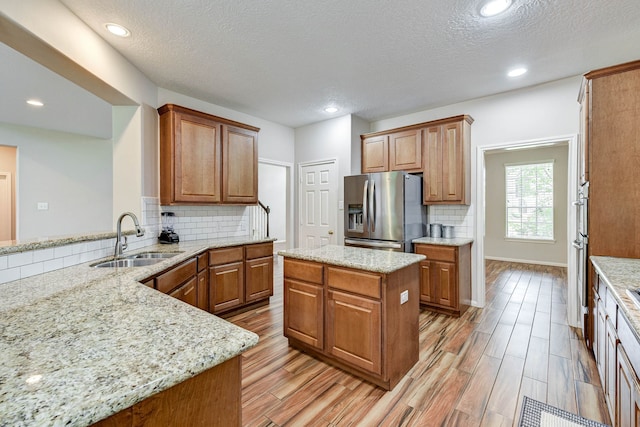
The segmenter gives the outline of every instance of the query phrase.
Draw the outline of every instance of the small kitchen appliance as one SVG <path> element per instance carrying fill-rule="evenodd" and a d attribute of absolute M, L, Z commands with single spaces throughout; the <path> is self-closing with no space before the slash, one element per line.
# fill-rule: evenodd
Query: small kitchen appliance
<path fill-rule="evenodd" d="M 161 212 L 162 230 L 158 238 L 159 242 L 165 244 L 179 243 L 179 238 L 178 234 L 174 232 L 174 228 L 175 216 L 174 212 Z"/>

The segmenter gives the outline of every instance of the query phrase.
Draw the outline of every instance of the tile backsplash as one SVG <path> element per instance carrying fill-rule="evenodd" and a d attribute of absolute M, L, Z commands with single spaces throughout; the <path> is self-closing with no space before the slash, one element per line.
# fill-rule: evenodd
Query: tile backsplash
<path fill-rule="evenodd" d="M 455 237 L 473 238 L 474 223 L 474 219 L 472 206 L 460 205 L 431 205 L 428 209 L 428 213 L 429 223 L 440 223 L 444 225 L 451 225 L 455 226 Z"/>
<path fill-rule="evenodd" d="M 243 206 L 182 206 L 160 207 L 158 198 L 142 197 L 141 216 L 139 220 L 146 234 L 139 238 L 134 235 L 128 236 L 128 251 L 139 249 L 156 243 L 162 226 L 160 216 L 160 211 L 173 211 L 176 215 L 174 229 L 179 235 L 181 241 L 212 238 L 241 237 L 249 236 L 249 209 Z M 112 256 L 115 245 L 115 237 L 78 243 L 5 255 L 0 255 L 0 284 L 107 257 Z M 128 230 L 132 228 L 129 218 L 124 220 L 123 229 Z"/>

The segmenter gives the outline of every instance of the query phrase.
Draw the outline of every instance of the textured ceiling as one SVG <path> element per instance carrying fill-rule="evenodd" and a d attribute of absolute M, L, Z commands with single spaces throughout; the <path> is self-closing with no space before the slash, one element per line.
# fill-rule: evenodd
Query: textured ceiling
<path fill-rule="evenodd" d="M 293 127 L 331 118 L 322 108 L 332 103 L 340 109 L 334 116 L 352 113 L 370 121 L 484 96 L 581 74 L 593 69 L 640 58 L 640 1 L 630 0 L 514 0 L 514 4 L 503 16 L 479 18 L 480 0 L 161 0 L 60 0 L 71 10 L 161 87 Z M 133 35 L 125 39 L 115 38 L 104 30 L 105 22 L 117 22 L 129 28 Z M 515 65 L 525 65 L 530 72 L 517 79 L 505 78 L 506 70 Z"/>

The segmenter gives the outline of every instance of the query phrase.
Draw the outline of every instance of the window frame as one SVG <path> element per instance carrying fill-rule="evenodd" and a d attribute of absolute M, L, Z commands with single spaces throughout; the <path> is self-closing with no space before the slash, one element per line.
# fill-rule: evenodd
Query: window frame
<path fill-rule="evenodd" d="M 508 163 L 504 163 L 504 180 L 505 188 L 504 192 L 505 200 L 504 207 L 505 211 L 504 232 L 504 240 L 515 242 L 523 242 L 548 244 L 552 244 L 556 242 L 555 235 L 556 228 L 555 219 L 556 208 L 555 197 L 555 159 L 547 159 L 545 160 L 538 160 Z M 516 236 L 509 236 L 509 217 L 508 194 L 508 190 L 507 171 L 508 167 L 541 165 L 539 164 L 551 164 L 552 168 L 552 199 L 551 206 L 552 211 L 551 220 L 551 237 L 540 237 L 524 236 L 520 237 Z M 548 206 L 538 206 L 536 202 L 536 209 L 541 207 L 548 208 Z M 523 209 L 522 203 L 518 208 Z"/>

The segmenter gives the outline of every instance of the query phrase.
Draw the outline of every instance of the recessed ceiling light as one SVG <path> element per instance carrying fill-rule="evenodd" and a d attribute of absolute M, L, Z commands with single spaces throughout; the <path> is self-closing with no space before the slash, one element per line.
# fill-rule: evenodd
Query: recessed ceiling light
<path fill-rule="evenodd" d="M 518 68 L 515 68 L 509 71 L 507 74 L 510 77 L 517 77 L 522 75 L 526 73 L 528 69 L 521 67 Z"/>
<path fill-rule="evenodd" d="M 484 4 L 480 10 L 480 14 L 485 17 L 489 17 L 494 16 L 503 12 L 511 6 L 513 0 L 492 0 Z"/>
<path fill-rule="evenodd" d="M 40 107 L 44 106 L 44 103 L 38 100 L 34 99 L 30 99 L 26 101 L 27 103 L 28 104 L 33 106 Z"/>
<path fill-rule="evenodd" d="M 108 23 L 104 25 L 108 31 L 113 34 L 120 37 L 127 37 L 131 35 L 130 31 L 126 28 L 118 24 L 112 23 Z"/>
<path fill-rule="evenodd" d="M 330 106 L 325 108 L 324 111 L 328 113 L 334 113 L 338 111 L 338 108 L 336 107 Z"/>

